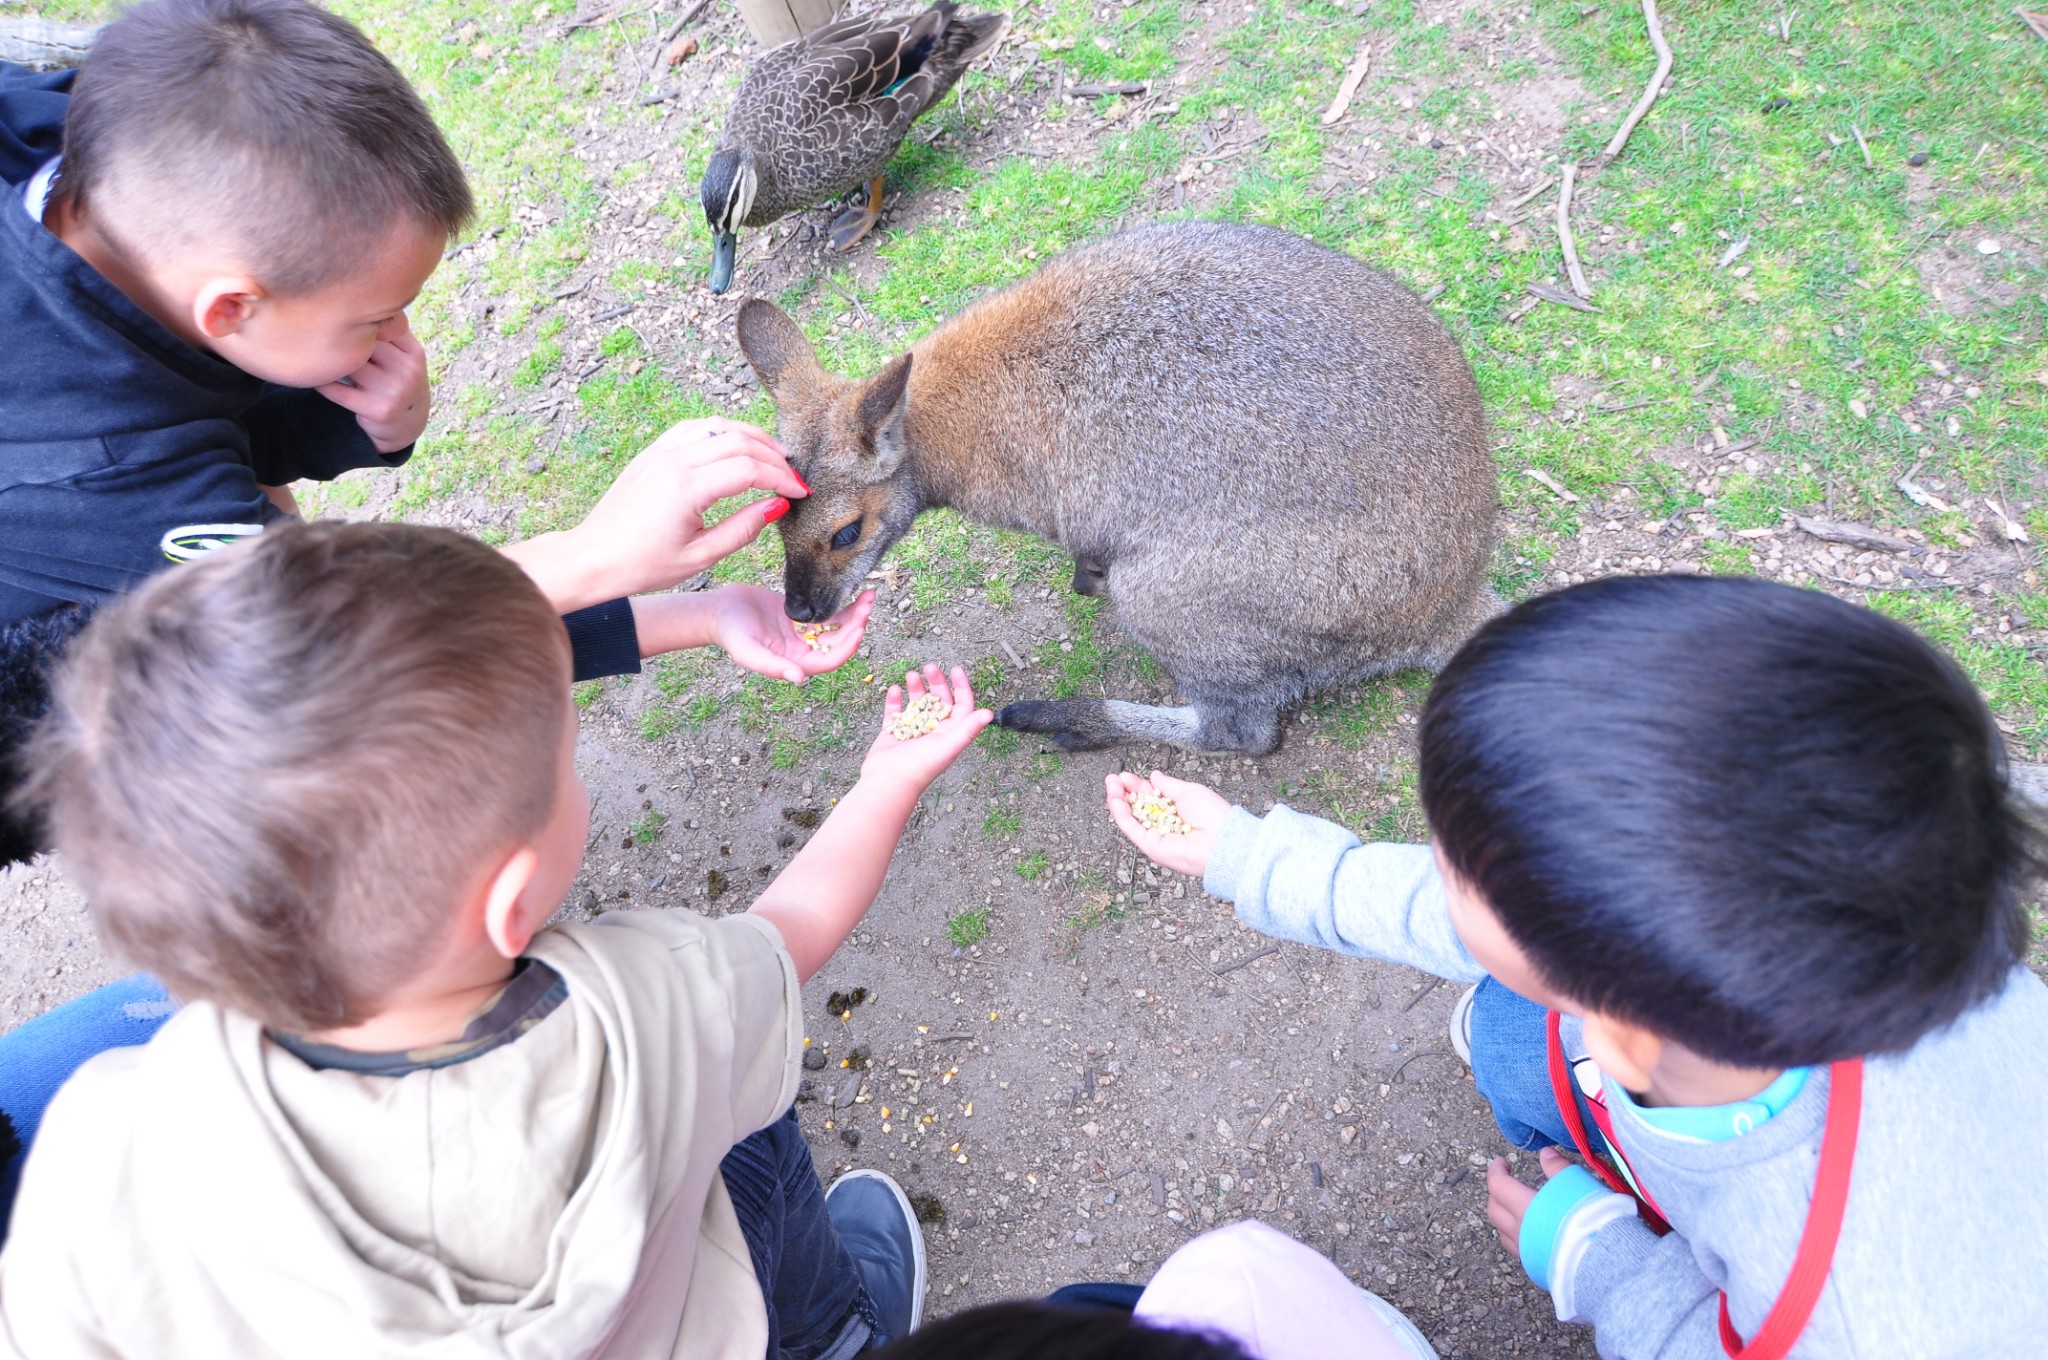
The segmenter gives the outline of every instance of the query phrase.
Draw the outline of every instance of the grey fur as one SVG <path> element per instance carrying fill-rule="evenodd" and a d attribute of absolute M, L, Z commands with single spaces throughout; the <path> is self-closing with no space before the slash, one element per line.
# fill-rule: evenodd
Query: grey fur
<path fill-rule="evenodd" d="M 848 603 L 868 571 L 922 509 L 948 505 L 985 524 L 1034 532 L 1076 555 L 1077 587 L 1100 586 L 1122 624 L 1171 676 L 1195 713 L 1093 699 L 1010 705 L 999 720 L 1077 749 L 1132 739 L 1259 754 L 1278 746 L 1280 713 L 1310 694 L 1406 667 L 1439 668 L 1469 632 L 1501 608 L 1487 581 L 1499 496 L 1480 397 L 1462 353 L 1427 307 L 1388 276 L 1285 232 L 1241 225 L 1193 223 L 1142 227 L 1071 251 L 1017 285 L 977 302 L 864 383 L 825 375 L 795 324 L 767 302 L 750 301 L 739 314 L 739 341 L 779 404 L 783 442 L 815 493 L 782 521 L 791 617 L 823 617 Z M 862 536 L 845 551 L 830 548 L 833 532 L 858 520 Z"/>

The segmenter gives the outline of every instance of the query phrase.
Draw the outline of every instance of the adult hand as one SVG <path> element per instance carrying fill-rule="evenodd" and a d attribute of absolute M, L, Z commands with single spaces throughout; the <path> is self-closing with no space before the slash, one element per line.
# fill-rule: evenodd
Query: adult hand
<path fill-rule="evenodd" d="M 891 686 L 885 699 L 884 726 L 863 761 L 862 780 L 897 780 L 918 792 L 928 787 L 994 718 L 990 710 L 976 708 L 973 693 L 964 668 L 954 667 L 950 681 L 936 664 L 927 664 L 921 673 L 906 673 L 904 686 Z M 911 702 L 929 693 L 951 707 L 949 715 L 931 732 L 903 741 L 887 731 L 887 721 L 896 717 L 906 707 L 906 691 Z"/>
<path fill-rule="evenodd" d="M 875 597 L 873 590 L 863 592 L 852 604 L 825 622 L 828 630 L 818 634 L 819 648 L 812 649 L 786 614 L 784 597 L 776 591 L 754 586 L 729 585 L 707 597 L 713 639 L 735 663 L 757 673 L 801 684 L 808 676 L 832 670 L 849 660 L 862 640 Z"/>
<path fill-rule="evenodd" d="M 380 453 L 395 453 L 415 443 L 426 426 L 431 405 L 425 348 L 410 330 L 406 316 L 401 312 L 382 325 L 370 356 L 364 365 L 341 380 L 316 388 L 323 396 L 355 414 L 358 422 Z"/>
<path fill-rule="evenodd" d="M 1176 779 L 1155 770 L 1148 780 L 1128 772 L 1109 774 L 1105 780 L 1106 804 L 1118 829 L 1146 856 L 1164 868 L 1199 878 L 1203 876 L 1220 829 L 1233 804 L 1205 785 Z M 1167 835 L 1148 829 L 1138 821 L 1128 801 L 1131 794 L 1152 791 L 1171 799 L 1189 830 L 1185 834 Z"/>
<path fill-rule="evenodd" d="M 1517 1179 L 1505 1158 L 1494 1158 L 1487 1167 L 1488 1219 L 1495 1228 L 1504 1247 L 1519 1260 L 1521 1224 L 1538 1191 Z M 1539 1154 L 1539 1162 L 1547 1180 L 1574 1163 L 1554 1147 L 1544 1147 Z"/>

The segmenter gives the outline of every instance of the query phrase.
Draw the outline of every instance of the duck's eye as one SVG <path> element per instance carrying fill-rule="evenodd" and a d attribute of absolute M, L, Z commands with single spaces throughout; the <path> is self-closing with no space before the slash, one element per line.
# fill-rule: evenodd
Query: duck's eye
<path fill-rule="evenodd" d="M 857 542 L 861 534 L 861 521 L 854 521 L 840 528 L 831 538 L 831 548 L 836 551 L 843 551 Z"/>

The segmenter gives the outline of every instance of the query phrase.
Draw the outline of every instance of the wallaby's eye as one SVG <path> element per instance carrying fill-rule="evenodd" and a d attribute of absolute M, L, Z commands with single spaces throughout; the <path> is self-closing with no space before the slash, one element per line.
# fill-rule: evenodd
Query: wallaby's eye
<path fill-rule="evenodd" d="M 858 520 L 841 527 L 832 537 L 831 548 L 836 551 L 843 551 L 857 542 L 861 534 L 862 524 Z"/>

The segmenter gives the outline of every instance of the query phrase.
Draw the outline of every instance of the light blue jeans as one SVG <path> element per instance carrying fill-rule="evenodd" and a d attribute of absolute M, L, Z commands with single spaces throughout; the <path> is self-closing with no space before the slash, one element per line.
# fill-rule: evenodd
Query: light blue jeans
<path fill-rule="evenodd" d="M 98 989 L 39 1016 L 0 1037 L 0 1158 L 4 1158 L 4 1171 L 0 1171 L 0 1239 L 11 1211 L 23 1163 L 49 1102 L 66 1079 L 91 1057 L 109 1049 L 146 1043 L 176 1008 L 176 1004 L 153 978 L 138 974 Z"/>

